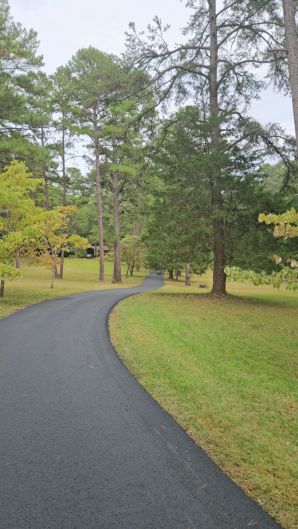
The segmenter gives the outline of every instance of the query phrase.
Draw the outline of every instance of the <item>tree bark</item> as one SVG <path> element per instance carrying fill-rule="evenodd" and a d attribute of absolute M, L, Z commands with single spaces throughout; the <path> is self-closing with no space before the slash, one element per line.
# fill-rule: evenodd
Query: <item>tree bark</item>
<path fill-rule="evenodd" d="M 47 168 L 44 162 L 42 164 L 42 173 L 44 180 L 44 206 L 46 210 L 50 210 L 49 195 L 49 186 L 47 172 Z M 45 148 L 44 129 L 42 125 L 41 130 L 41 144 L 42 148 Z"/>
<path fill-rule="evenodd" d="M 190 263 L 186 263 L 185 268 L 185 286 L 191 286 L 191 267 Z"/>
<path fill-rule="evenodd" d="M 223 224 L 221 220 L 215 220 L 213 228 L 214 236 L 214 253 L 213 276 L 213 282 L 212 293 L 218 295 L 226 294 L 226 275 L 224 270 L 225 266 L 225 256 L 224 239 L 224 235 Z"/>
<path fill-rule="evenodd" d="M 103 218 L 102 195 L 101 175 L 100 162 L 100 154 L 98 141 L 96 141 L 95 149 L 96 167 L 96 195 L 97 211 L 98 223 L 99 245 L 99 281 L 104 281 L 104 250 L 103 227 Z"/>
<path fill-rule="evenodd" d="M 113 282 L 122 282 L 121 267 L 121 254 L 120 231 L 120 217 L 119 212 L 118 189 L 118 176 L 116 172 L 113 172 L 112 176 L 113 194 L 113 209 L 114 231 L 114 263 Z"/>
<path fill-rule="evenodd" d="M 1 279 L 0 284 L 0 296 L 1 298 L 4 297 L 5 283 L 4 279 Z"/>
<path fill-rule="evenodd" d="M 63 191 L 62 198 L 62 205 L 66 207 L 67 201 L 67 177 L 66 172 L 65 139 L 65 133 L 66 129 L 64 123 L 64 113 L 62 113 L 62 142 L 61 140 L 62 148 L 61 156 L 62 164 L 62 187 Z M 63 248 L 62 247 L 60 259 L 59 276 L 60 279 L 63 279 L 64 275 L 64 263 L 65 253 Z"/>
<path fill-rule="evenodd" d="M 53 263 L 53 269 L 54 277 L 55 279 L 59 279 L 60 277 L 58 269 L 56 262 L 54 265 Z"/>
<path fill-rule="evenodd" d="M 44 195 L 45 199 L 44 204 L 45 209 L 48 210 L 50 209 L 49 198 L 49 191 L 48 180 L 46 172 L 46 170 L 44 170 Z"/>
<path fill-rule="evenodd" d="M 61 155 L 62 159 L 62 175 L 63 195 L 62 200 L 63 206 L 65 206 L 67 202 L 67 180 L 66 169 L 65 148 L 65 134 L 64 117 L 64 113 L 62 116 L 63 121 L 62 126 L 62 151 Z"/>
<path fill-rule="evenodd" d="M 63 279 L 64 273 L 64 256 L 65 258 L 64 248 L 61 249 L 60 261 L 59 278 L 62 279 Z"/>
<path fill-rule="evenodd" d="M 20 256 L 19 252 L 17 252 L 15 258 L 15 263 L 16 269 L 20 269 L 21 265 L 20 264 Z"/>
<path fill-rule="evenodd" d="M 135 219 L 133 223 L 133 235 L 135 235 L 139 237 L 141 233 L 141 224 L 139 219 Z M 139 263 L 137 263 L 136 266 L 136 271 L 139 272 L 141 267 Z"/>
<path fill-rule="evenodd" d="M 55 270 L 54 265 L 53 264 L 51 272 L 51 284 L 50 288 L 53 289 L 54 287 Z"/>
<path fill-rule="evenodd" d="M 212 293 L 217 294 L 226 294 L 225 281 L 225 251 L 223 221 L 221 216 L 222 212 L 221 181 L 221 165 L 218 159 L 221 139 L 219 116 L 218 91 L 218 51 L 217 32 L 216 9 L 216 0 L 209 0 L 209 17 L 210 39 L 210 61 L 209 82 L 210 104 L 211 136 L 211 164 L 210 168 L 213 222 L 213 244 L 214 248 L 213 281 Z"/>
<path fill-rule="evenodd" d="M 169 269 L 168 272 L 169 280 L 173 280 L 174 278 L 174 269 L 172 268 L 173 269 Z"/>
<path fill-rule="evenodd" d="M 287 48 L 288 62 L 289 76 L 291 89 L 293 109 L 295 128 L 297 151 L 297 157 L 298 155 L 298 41 L 295 16 L 296 14 L 296 9 L 294 0 L 282 0 L 284 17 L 285 31 L 286 42 Z"/>

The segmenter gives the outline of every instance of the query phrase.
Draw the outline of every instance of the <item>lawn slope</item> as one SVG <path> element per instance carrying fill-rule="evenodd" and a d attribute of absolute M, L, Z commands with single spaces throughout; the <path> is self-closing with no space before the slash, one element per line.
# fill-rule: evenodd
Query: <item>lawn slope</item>
<path fill-rule="evenodd" d="M 122 358 L 141 383 L 153 396 L 239 485 L 285 527 L 292 529 L 296 528 L 295 481 L 297 474 L 295 443 L 297 436 L 297 387 L 298 313 L 298 294 L 273 292 L 268 286 L 260 290 L 246 285 L 232 285 L 232 291 L 241 293 L 241 297 L 214 298 L 198 294 L 198 284 L 187 290 L 183 285 L 168 282 L 163 289 L 125 300 L 116 307 L 110 319 L 112 339 Z"/>

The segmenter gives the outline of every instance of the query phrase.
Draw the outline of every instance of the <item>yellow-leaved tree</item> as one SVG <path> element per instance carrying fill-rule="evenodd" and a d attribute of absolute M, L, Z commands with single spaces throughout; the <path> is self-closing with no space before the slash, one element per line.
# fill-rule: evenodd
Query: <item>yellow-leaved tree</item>
<path fill-rule="evenodd" d="M 263 222 L 269 225 L 275 225 L 273 233 L 275 237 L 280 237 L 289 238 L 298 237 L 298 213 L 293 207 L 291 209 L 281 214 L 265 214 L 261 213 L 259 216 L 259 222 Z"/>
<path fill-rule="evenodd" d="M 31 229 L 36 213 L 38 209 L 35 205 L 31 197 L 32 193 L 36 190 L 41 183 L 41 180 L 33 179 L 28 172 L 24 163 L 13 161 L 0 175 L 0 286 L 0 297 L 4 296 L 5 280 L 20 276 L 19 271 L 15 269 L 14 262 L 15 258 L 22 249 L 29 248 L 33 243 Z"/>
<path fill-rule="evenodd" d="M 43 263 L 50 268 L 52 275 L 51 287 L 53 287 L 53 280 L 62 251 L 71 248 L 87 248 L 89 244 L 88 240 L 70 232 L 76 210 L 74 206 L 59 207 L 49 211 L 35 205 L 32 195 L 42 183 L 41 179 L 33 179 L 23 162 L 13 161 L 0 175 L 0 297 L 4 296 L 5 283 L 7 279 L 12 279 L 20 276 L 20 272 L 15 267 L 15 258 L 21 252 L 25 255 L 30 255 L 33 259 Z"/>
<path fill-rule="evenodd" d="M 64 253 L 72 249 L 87 249 L 90 245 L 89 240 L 70 231 L 73 224 L 75 214 L 78 209 L 74 206 L 59 206 L 50 211 L 40 209 L 35 219 L 34 228 L 34 236 L 36 241 L 34 258 L 49 269 L 51 272 L 51 289 L 54 285 L 54 279 L 58 277 L 62 278 L 61 267 L 63 264 Z M 57 271 L 60 264 L 60 275 Z"/>

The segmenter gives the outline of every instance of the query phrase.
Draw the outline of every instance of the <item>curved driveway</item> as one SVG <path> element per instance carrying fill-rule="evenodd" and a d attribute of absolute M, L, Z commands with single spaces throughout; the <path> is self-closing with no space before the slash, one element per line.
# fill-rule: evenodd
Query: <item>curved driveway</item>
<path fill-rule="evenodd" d="M 211 462 L 174 421 L 157 405 L 128 372 L 113 350 L 108 337 L 107 318 L 111 307 L 119 300 L 131 294 L 161 286 L 161 277 L 150 276 L 141 287 L 88 293 L 50 301 L 30 307 L 0 322 L 0 452 L 1 464 L 0 487 L 0 529 L 275 529 L 279 526 L 272 520 Z"/>

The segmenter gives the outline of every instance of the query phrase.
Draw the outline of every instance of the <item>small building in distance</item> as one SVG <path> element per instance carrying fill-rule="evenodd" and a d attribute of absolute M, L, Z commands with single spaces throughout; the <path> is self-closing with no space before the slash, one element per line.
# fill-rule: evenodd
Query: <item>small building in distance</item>
<path fill-rule="evenodd" d="M 89 258 L 94 258 L 99 256 L 99 245 L 100 244 L 97 243 L 93 244 L 89 247 L 86 250 L 86 257 Z M 105 245 L 104 246 L 104 252 L 105 254 L 109 253 L 109 247 Z"/>

